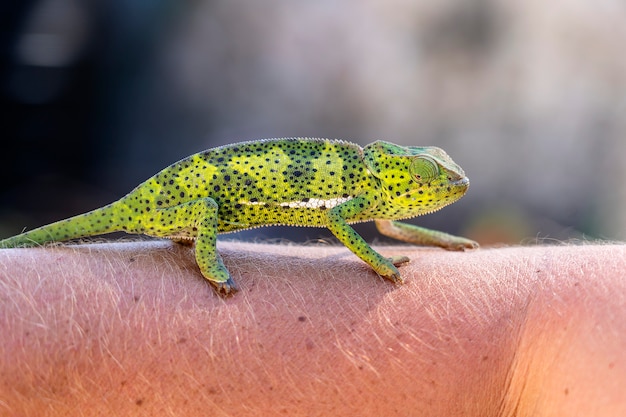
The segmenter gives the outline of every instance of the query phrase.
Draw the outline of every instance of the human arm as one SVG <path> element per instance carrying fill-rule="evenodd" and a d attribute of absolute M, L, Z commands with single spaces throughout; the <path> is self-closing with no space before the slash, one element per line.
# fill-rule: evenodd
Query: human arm
<path fill-rule="evenodd" d="M 213 294 L 197 270 L 190 248 L 159 242 L 144 242 L 0 250 L 0 373 L 0 410 L 22 415 L 79 415 L 87 410 L 115 415 L 274 415 L 283 411 L 286 415 L 514 415 L 617 415 L 626 412 L 622 391 L 626 378 L 626 290 L 622 277 L 626 264 L 626 246 L 575 246 L 492 249 L 461 253 L 405 247 L 379 248 L 384 255 L 408 254 L 413 261 L 401 267 L 406 283 L 398 287 L 383 281 L 344 248 L 224 243 L 219 246 L 225 263 L 242 288 L 235 297 L 221 299 Z"/>

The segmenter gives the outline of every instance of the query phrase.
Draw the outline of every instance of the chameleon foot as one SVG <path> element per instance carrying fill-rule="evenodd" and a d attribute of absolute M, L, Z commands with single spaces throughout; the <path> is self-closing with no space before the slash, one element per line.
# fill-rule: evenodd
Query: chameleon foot
<path fill-rule="evenodd" d="M 444 249 L 455 251 L 463 251 L 466 249 L 475 249 L 479 247 L 478 243 L 472 240 L 460 237 L 455 237 L 455 240 L 449 243 L 449 245 Z"/>
<path fill-rule="evenodd" d="M 396 284 L 403 284 L 404 280 L 395 266 L 397 266 L 410 261 L 410 259 L 406 256 L 393 256 L 385 259 L 390 264 L 384 264 L 378 269 L 377 273 L 382 277 L 386 279 L 391 281 Z"/>
<path fill-rule="evenodd" d="M 187 238 L 171 238 L 172 241 L 177 244 L 188 247 L 192 247 L 194 244 L 195 243 L 193 239 Z"/>
<path fill-rule="evenodd" d="M 226 281 L 220 282 L 209 280 L 210 283 L 214 286 L 217 293 L 223 296 L 227 296 L 231 295 L 235 293 L 239 290 L 233 279 L 229 277 Z"/>
<path fill-rule="evenodd" d="M 405 257 L 392 257 L 393 258 L 386 258 L 385 260 L 389 261 L 389 264 L 386 264 L 378 268 L 377 273 L 382 277 L 386 279 L 391 281 L 396 284 L 401 284 L 405 281 L 401 276 L 399 270 L 393 265 L 399 261 L 404 261 L 404 258 L 408 261 L 408 258 Z"/>
<path fill-rule="evenodd" d="M 410 261 L 410 258 L 406 256 L 393 256 L 389 258 L 388 258 L 392 263 L 393 265 L 398 266 L 402 264 L 406 263 Z"/>
<path fill-rule="evenodd" d="M 382 277 L 391 281 L 395 284 L 403 284 L 404 282 L 404 280 L 398 271 L 397 273 L 396 273 L 389 275 L 384 276 Z"/>

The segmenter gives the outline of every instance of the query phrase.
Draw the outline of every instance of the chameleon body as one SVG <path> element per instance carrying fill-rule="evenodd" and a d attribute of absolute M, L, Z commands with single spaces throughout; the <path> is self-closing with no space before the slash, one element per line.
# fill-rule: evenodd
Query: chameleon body
<path fill-rule="evenodd" d="M 374 250 L 351 228 L 350 223 L 375 220 L 380 233 L 411 243 L 438 246 L 453 250 L 478 247 L 474 241 L 395 221 L 432 212 L 454 202 L 464 195 L 470 183 L 460 167 L 441 149 L 434 147 L 405 147 L 382 141 L 375 142 L 362 148 L 355 144 L 338 140 L 298 138 L 249 141 L 214 148 L 190 156 L 171 165 L 147 180 L 121 199 L 101 208 L 0 241 L 0 248 L 33 246 L 53 241 L 63 241 L 117 231 L 169 238 L 179 242 L 195 242 L 195 256 L 202 275 L 222 293 L 230 293 L 237 289 L 216 248 L 217 234 L 268 225 L 282 225 L 327 227 L 341 242 L 382 276 L 395 282 L 403 282 L 396 265 L 409 260 L 405 257 L 385 258 Z"/>

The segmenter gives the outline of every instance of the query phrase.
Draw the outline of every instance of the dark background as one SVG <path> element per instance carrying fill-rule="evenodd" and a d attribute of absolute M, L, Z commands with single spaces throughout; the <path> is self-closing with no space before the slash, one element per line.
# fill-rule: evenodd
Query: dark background
<path fill-rule="evenodd" d="M 185 156 L 212 146 L 264 137 L 307 136 L 342 138 L 364 145 L 379 138 L 406 145 L 435 145 L 443 147 L 466 171 L 473 184 L 467 196 L 457 204 L 416 221 L 425 226 L 465 234 L 486 244 L 512 243 L 598 237 L 617 239 L 626 238 L 626 195 L 624 158 L 626 154 L 626 5 L 609 0 L 596 4 L 566 0 L 553 5 L 535 1 L 512 4 L 503 0 L 454 0 L 413 5 L 402 1 L 295 2 L 284 0 L 261 2 L 234 0 L 180 2 L 171 0 L 133 1 L 23 0 L 0 4 L 0 87 L 2 139 L 0 197 L 0 233 L 3 237 L 100 206 L 120 197 L 159 170 Z M 329 235 L 318 229 L 278 228 L 246 232 L 243 237 L 313 239 Z M 359 229 L 369 235 L 371 226 Z"/>

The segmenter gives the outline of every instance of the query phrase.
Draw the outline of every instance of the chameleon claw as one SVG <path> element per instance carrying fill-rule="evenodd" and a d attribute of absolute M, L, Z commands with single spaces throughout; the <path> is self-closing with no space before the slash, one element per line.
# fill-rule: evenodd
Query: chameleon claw
<path fill-rule="evenodd" d="M 464 247 L 468 249 L 478 249 L 480 246 L 478 242 L 472 241 L 470 240 Z"/>
<path fill-rule="evenodd" d="M 239 289 L 232 278 L 229 277 L 226 281 L 220 282 L 214 281 L 210 281 L 213 286 L 214 286 L 217 293 L 222 296 L 228 296 L 232 295 L 238 291 Z"/>

